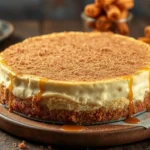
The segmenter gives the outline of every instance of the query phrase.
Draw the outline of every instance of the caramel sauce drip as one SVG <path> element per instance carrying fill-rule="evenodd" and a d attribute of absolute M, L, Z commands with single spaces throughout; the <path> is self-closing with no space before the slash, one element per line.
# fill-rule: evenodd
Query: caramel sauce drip
<path fill-rule="evenodd" d="M 126 119 L 125 122 L 131 124 L 136 124 L 140 122 L 140 120 L 134 117 L 130 117 Z"/>
<path fill-rule="evenodd" d="M 84 127 L 83 126 L 73 125 L 64 125 L 60 127 L 62 128 L 61 129 L 65 130 L 66 131 L 73 131 L 71 132 L 76 131 L 80 131 L 84 129 Z"/>
<path fill-rule="evenodd" d="M 13 82 L 13 76 L 10 72 L 9 76 L 10 80 L 10 84 L 8 88 L 10 92 L 9 95 L 9 110 L 11 113 L 12 109 L 12 96 Z"/>
<path fill-rule="evenodd" d="M 133 104 L 133 89 L 132 91 L 133 80 L 132 76 L 130 77 L 128 77 L 128 86 L 129 90 L 128 94 L 129 104 L 128 108 L 129 106 L 129 115 L 127 119 L 125 121 L 126 123 L 135 124 L 139 123 L 141 121 L 139 119 L 132 117 L 134 109 Z"/>
<path fill-rule="evenodd" d="M 37 99 L 40 100 L 42 96 L 43 92 L 44 94 L 44 89 L 46 80 L 44 79 L 40 79 L 39 86 L 40 91 L 37 96 Z"/>

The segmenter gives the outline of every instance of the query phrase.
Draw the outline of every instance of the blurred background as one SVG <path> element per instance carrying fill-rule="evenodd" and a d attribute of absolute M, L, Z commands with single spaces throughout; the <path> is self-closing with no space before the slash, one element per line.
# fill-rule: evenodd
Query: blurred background
<path fill-rule="evenodd" d="M 86 4 L 94 2 L 94 0 L 0 0 L 0 18 L 5 19 L 13 20 L 18 19 L 52 19 L 56 20 L 69 19 L 80 19 L 80 14 Z M 135 6 L 132 11 L 133 12 L 135 16 L 148 17 L 150 17 L 150 13 L 149 9 L 150 5 L 150 0 L 135 0 Z"/>
<path fill-rule="evenodd" d="M 0 20 L 6 20 L 10 22 L 14 26 L 14 30 L 13 34 L 9 39 L 2 43 L 0 42 L 1 43 L 0 50 L 2 50 L 10 45 L 23 40 L 26 38 L 43 34 L 47 34 L 52 32 L 69 31 L 84 31 L 83 22 L 81 18 L 81 13 L 83 12 L 85 5 L 89 4 L 90 3 L 94 3 L 94 0 L 0 0 Z M 140 36 L 144 36 L 144 27 L 148 25 L 150 25 L 150 10 L 149 12 L 150 6 L 150 0 L 134 0 L 135 4 L 134 8 L 130 11 L 133 13 L 134 17 L 131 22 L 130 31 L 130 36 L 131 36 L 136 38 Z"/>
<path fill-rule="evenodd" d="M 82 10 L 85 4 L 88 3 L 92 2 L 92 0 L 20 0 L 0 0 L 0 16 L 1 18 L 10 19 L 40 19 L 44 18 L 51 19 L 71 19 L 78 18 L 80 17 L 80 13 Z"/>

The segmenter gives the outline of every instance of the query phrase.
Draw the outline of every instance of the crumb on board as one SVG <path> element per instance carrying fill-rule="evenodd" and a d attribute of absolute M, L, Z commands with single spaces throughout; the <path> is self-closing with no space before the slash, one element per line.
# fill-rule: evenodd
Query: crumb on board
<path fill-rule="evenodd" d="M 22 142 L 18 144 L 18 147 L 21 149 L 28 150 L 28 147 L 26 146 L 25 141 L 22 141 Z"/>

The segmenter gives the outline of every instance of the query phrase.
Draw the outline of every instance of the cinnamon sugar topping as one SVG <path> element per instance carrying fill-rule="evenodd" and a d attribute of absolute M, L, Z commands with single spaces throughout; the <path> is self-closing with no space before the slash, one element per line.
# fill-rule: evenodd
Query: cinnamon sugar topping
<path fill-rule="evenodd" d="M 138 70 L 144 68 L 148 65 L 150 58 L 150 51 L 149 46 L 139 41 L 126 37 L 109 33 L 88 33 L 72 32 L 68 33 L 64 32 L 65 33 L 57 33 L 39 37 L 31 38 L 28 39 L 23 42 L 10 47 L 3 52 L 3 57 L 6 64 L 12 68 L 12 70 L 18 74 L 24 74 L 35 75 L 40 77 L 47 78 L 52 80 L 75 81 L 94 81 L 111 78 L 130 75 L 134 73 Z"/>

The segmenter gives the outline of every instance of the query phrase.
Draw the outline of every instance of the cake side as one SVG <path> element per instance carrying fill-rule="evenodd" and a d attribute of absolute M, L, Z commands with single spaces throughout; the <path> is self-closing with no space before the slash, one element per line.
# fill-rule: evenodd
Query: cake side
<path fill-rule="evenodd" d="M 8 106 L 10 105 L 10 100 L 11 102 L 11 109 L 16 112 L 20 113 L 27 116 L 27 117 L 32 118 L 45 120 L 51 122 L 60 123 L 62 124 L 66 123 L 85 124 L 85 125 L 109 122 L 110 121 L 114 121 L 127 118 L 129 115 L 129 110 L 128 105 L 124 105 L 123 109 L 119 107 L 114 108 L 114 103 L 110 103 L 113 104 L 113 105 L 109 105 L 109 109 L 106 109 L 106 107 L 100 107 L 96 109 L 89 109 L 85 111 L 81 110 L 79 112 L 78 107 L 82 107 L 81 104 L 76 105 L 76 107 L 74 110 L 66 109 L 58 109 L 58 107 L 55 109 L 49 109 L 47 105 L 45 104 L 49 101 L 45 101 L 45 103 L 44 104 L 42 100 L 37 102 L 36 97 L 34 97 L 27 99 L 19 99 L 11 94 L 9 90 L 4 88 L 5 87 L 0 86 L 0 102 Z M 150 107 L 150 93 L 146 93 L 144 99 L 143 97 L 143 102 L 141 101 L 137 101 L 133 103 L 134 108 L 133 113 L 133 114 L 144 111 Z M 50 101 L 56 103 L 60 101 L 60 105 L 62 105 L 63 98 L 53 97 L 51 97 Z M 72 105 L 68 100 L 67 103 L 63 103 L 68 109 L 70 104 L 72 107 Z M 120 105 L 119 101 L 116 101 L 116 106 L 120 106 Z"/>
<path fill-rule="evenodd" d="M 129 90 L 129 80 L 130 76 L 128 77 L 122 77 L 114 79 L 109 80 L 105 80 L 94 82 L 72 82 L 54 81 L 46 79 L 44 79 L 34 76 L 27 75 L 21 76 L 17 75 L 8 68 L 1 63 L 0 64 L 0 84 L 6 88 L 9 89 L 11 85 L 13 87 L 12 88 L 10 92 L 15 96 L 21 99 L 24 99 L 34 97 L 38 97 L 37 102 L 39 98 L 40 99 L 48 99 L 53 96 L 60 97 L 67 99 L 70 101 L 82 104 L 93 105 L 100 107 L 98 106 L 103 106 L 107 107 L 106 103 L 109 103 L 119 99 L 128 99 Z M 149 81 L 150 72 L 147 68 L 146 70 L 142 70 L 133 75 L 131 75 L 133 80 L 132 88 L 133 92 L 133 100 L 136 101 L 143 101 L 143 96 L 144 98 L 145 92 L 149 92 L 150 79 Z"/>

